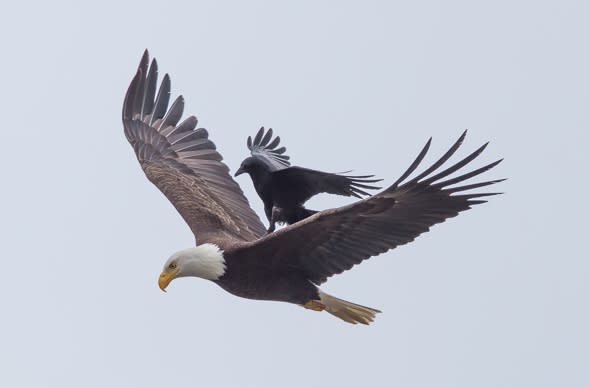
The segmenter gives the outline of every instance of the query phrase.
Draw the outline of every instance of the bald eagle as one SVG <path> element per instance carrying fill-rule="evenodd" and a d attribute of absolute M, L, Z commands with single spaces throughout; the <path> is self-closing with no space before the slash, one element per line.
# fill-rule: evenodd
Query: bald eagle
<path fill-rule="evenodd" d="M 263 202 L 265 213 L 269 222 L 268 233 L 274 232 L 276 222 L 291 224 L 302 220 L 318 212 L 305 208 L 304 203 L 312 197 L 321 193 L 327 193 L 361 198 L 370 194 L 364 190 L 380 189 L 369 184 L 381 181 L 381 179 L 370 179 L 374 175 L 356 176 L 348 176 L 289 165 L 289 156 L 285 155 L 286 147 L 277 148 L 280 142 L 280 137 L 273 138 L 273 132 L 271 128 L 266 132 L 262 126 L 254 138 L 248 137 L 247 144 L 252 156 L 245 158 L 234 176 L 246 173 L 250 175 L 256 191 Z"/>
<path fill-rule="evenodd" d="M 500 179 L 468 184 L 461 183 L 496 166 L 500 160 L 455 177 L 448 178 L 475 159 L 486 148 L 485 144 L 463 159 L 440 172 L 436 172 L 458 149 L 465 137 L 464 132 L 445 154 L 432 165 L 410 179 L 428 151 L 432 140 L 428 141 L 412 164 L 393 184 L 374 196 L 343 207 L 321 211 L 299 222 L 268 234 L 238 185 L 233 179 L 205 129 L 197 127 L 197 118 L 191 116 L 180 122 L 184 105 L 183 97 L 176 98 L 169 108 L 170 78 L 166 74 L 157 90 L 158 67 L 155 58 L 150 64 L 147 50 L 125 96 L 122 115 L 125 133 L 147 178 L 169 199 L 190 227 L 196 239 L 196 246 L 176 252 L 167 260 L 159 277 L 159 287 L 164 291 L 173 279 L 190 276 L 210 280 L 230 293 L 245 298 L 289 302 L 315 311 L 325 311 L 350 323 L 370 324 L 379 310 L 338 299 L 317 288 L 331 276 L 350 269 L 364 260 L 410 242 L 432 226 L 486 201 L 482 198 L 498 193 L 466 193 L 466 191 L 492 185 Z"/>

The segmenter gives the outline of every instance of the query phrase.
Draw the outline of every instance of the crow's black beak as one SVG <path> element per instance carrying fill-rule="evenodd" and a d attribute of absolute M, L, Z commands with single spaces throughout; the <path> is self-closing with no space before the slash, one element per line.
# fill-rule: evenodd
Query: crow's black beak
<path fill-rule="evenodd" d="M 238 177 L 237 176 L 242 174 L 246 172 L 245 169 L 244 170 L 241 166 L 236 172 L 234 175 L 234 177 Z"/>

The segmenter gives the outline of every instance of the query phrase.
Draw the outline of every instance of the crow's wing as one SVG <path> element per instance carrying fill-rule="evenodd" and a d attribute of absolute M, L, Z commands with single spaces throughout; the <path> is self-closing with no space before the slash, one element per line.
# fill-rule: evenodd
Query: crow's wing
<path fill-rule="evenodd" d="M 250 151 L 252 156 L 263 161 L 268 167 L 270 171 L 275 171 L 283 169 L 290 166 L 289 156 L 284 154 L 287 148 L 283 146 L 278 148 L 280 141 L 280 137 L 276 136 L 273 140 L 273 131 L 271 127 L 265 132 L 264 127 L 261 127 L 253 139 L 249 136 L 247 139 L 247 146 Z"/>
<path fill-rule="evenodd" d="M 335 194 L 345 196 L 353 196 L 359 198 L 370 195 L 366 190 L 379 189 L 380 187 L 371 185 L 382 180 L 380 179 L 371 179 L 374 175 L 356 176 L 350 176 L 324 172 L 300 167 L 292 166 L 272 173 L 272 181 L 275 189 L 281 192 L 281 196 L 288 197 L 291 203 L 302 204 L 315 195 L 323 193 Z"/>

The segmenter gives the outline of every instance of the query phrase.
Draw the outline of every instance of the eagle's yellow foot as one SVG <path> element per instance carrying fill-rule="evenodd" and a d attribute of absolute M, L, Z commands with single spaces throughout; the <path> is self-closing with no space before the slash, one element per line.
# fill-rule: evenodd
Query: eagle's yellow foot
<path fill-rule="evenodd" d="M 304 308 L 316 311 L 321 311 L 325 310 L 326 306 L 324 304 L 317 300 L 311 300 L 302 305 Z"/>

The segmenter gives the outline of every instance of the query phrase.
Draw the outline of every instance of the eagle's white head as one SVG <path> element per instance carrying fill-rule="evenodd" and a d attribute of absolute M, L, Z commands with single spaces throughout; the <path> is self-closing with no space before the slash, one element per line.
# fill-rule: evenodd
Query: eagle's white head
<path fill-rule="evenodd" d="M 217 280 L 225 273 L 226 267 L 223 252 L 216 244 L 206 243 L 196 247 L 190 248 L 176 252 L 167 260 L 159 277 L 158 285 L 164 291 L 171 281 L 176 278 L 189 276 L 198 277 L 209 280 Z"/>

